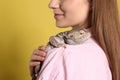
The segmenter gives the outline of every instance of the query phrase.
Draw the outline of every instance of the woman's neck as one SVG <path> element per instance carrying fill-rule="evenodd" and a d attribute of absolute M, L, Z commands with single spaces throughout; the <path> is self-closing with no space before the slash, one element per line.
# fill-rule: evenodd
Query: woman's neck
<path fill-rule="evenodd" d="M 80 24 L 79 24 L 72 26 L 72 29 L 80 29 L 87 28 L 91 27 L 90 19 L 87 19 L 84 23 Z"/>
<path fill-rule="evenodd" d="M 79 26 L 81 25 L 72 26 L 72 30 L 76 29 L 80 29 L 87 28 L 91 27 L 91 25 L 85 24 L 86 25 L 83 25 Z"/>

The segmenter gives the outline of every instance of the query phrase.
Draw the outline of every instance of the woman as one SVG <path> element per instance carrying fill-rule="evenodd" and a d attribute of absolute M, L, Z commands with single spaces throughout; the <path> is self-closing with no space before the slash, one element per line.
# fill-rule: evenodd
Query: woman
<path fill-rule="evenodd" d="M 73 53 L 75 52 L 76 54 L 73 55 L 73 61 L 69 62 L 69 59 L 68 59 L 68 63 L 65 64 L 61 64 L 63 68 L 64 65 L 65 65 L 65 67 L 68 72 L 72 70 L 71 69 L 72 68 L 68 69 L 69 66 L 67 64 L 68 64 L 73 67 L 72 69 L 74 68 L 73 72 L 74 73 L 67 73 L 67 72 L 60 75 L 64 76 L 62 79 L 58 78 L 57 78 L 53 75 L 57 74 L 55 73 L 51 76 L 54 76 L 54 79 L 50 77 L 49 70 L 48 68 L 48 74 L 45 65 L 46 61 L 45 62 L 41 71 L 39 74 L 39 76 L 38 80 L 41 80 L 43 77 L 43 80 L 65 80 L 120 80 L 120 62 L 119 64 L 120 58 L 120 28 L 118 12 L 117 5 L 117 1 L 115 0 L 51 0 L 50 4 L 49 5 L 50 8 L 53 9 L 54 15 L 55 13 L 56 24 L 58 27 L 63 28 L 70 26 L 71 26 L 73 30 L 82 29 L 84 28 L 88 30 L 93 37 L 89 37 L 89 39 L 85 42 L 83 44 L 87 45 L 86 44 L 87 41 L 91 40 L 91 45 L 93 45 L 93 47 L 91 47 L 87 46 L 88 49 L 87 49 L 90 53 L 88 58 L 91 57 L 90 59 L 83 61 L 85 63 L 83 63 L 80 61 L 75 62 L 75 64 L 74 64 L 74 59 L 75 59 L 74 55 L 78 55 L 81 59 L 83 58 L 79 55 L 77 53 L 78 52 L 83 49 L 83 51 L 81 51 L 81 53 L 85 51 L 82 47 L 86 47 L 83 45 L 81 45 L 83 46 L 78 48 L 81 50 L 75 49 L 72 45 L 70 49 L 73 49 L 73 51 L 74 52 L 70 51 L 71 55 Z M 31 77 L 33 74 L 33 67 L 39 65 L 41 65 L 41 62 L 39 61 L 43 61 L 48 59 L 48 57 L 50 56 L 46 55 L 45 47 L 43 46 L 40 47 L 34 51 L 30 59 L 30 67 Z M 81 64 L 84 65 L 83 68 L 83 69 L 87 69 L 80 72 L 74 72 L 75 71 L 80 68 L 77 68 L 76 65 L 76 64 Z M 96 53 L 101 53 L 102 56 L 101 56 Z M 45 79 L 44 76 L 45 76 L 47 75 L 48 79 L 47 78 Z M 53 68 L 54 64 L 52 67 L 47 66 L 50 68 Z M 92 50 L 95 50 L 96 48 L 97 50 L 92 52 Z M 94 46 L 98 44 L 100 45 L 98 46 Z M 70 65 L 71 64 L 75 65 L 76 66 L 74 66 Z M 72 77 L 68 75 L 72 74 Z M 87 63 L 87 60 L 89 64 L 85 64 Z M 98 68 L 97 64 L 98 65 L 100 66 Z M 60 53 L 61 49 L 58 53 Z M 85 54 L 81 54 L 82 56 Z M 91 71 L 91 72 L 88 71 L 92 70 Z M 103 50 L 104 52 L 101 51 Z M 108 60 L 108 65 L 107 63 Z"/>

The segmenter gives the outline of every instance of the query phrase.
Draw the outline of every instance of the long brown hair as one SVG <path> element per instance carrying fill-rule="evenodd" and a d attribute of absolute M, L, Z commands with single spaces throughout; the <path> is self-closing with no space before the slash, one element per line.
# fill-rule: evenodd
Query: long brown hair
<path fill-rule="evenodd" d="M 108 59 L 110 68 L 112 73 L 112 80 L 120 80 L 120 29 L 119 16 L 118 11 L 117 0 L 91 0 L 92 5 L 91 20 L 92 18 L 91 23 L 92 28 L 93 26 L 93 33 L 95 37 L 95 38 L 98 42 L 101 47 L 105 52 Z"/>

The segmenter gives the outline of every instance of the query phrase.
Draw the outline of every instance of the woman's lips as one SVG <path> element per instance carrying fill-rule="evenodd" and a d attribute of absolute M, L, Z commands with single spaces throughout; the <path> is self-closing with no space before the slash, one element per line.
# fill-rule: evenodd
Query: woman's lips
<path fill-rule="evenodd" d="M 55 14 L 54 17 L 55 19 L 59 19 L 63 17 L 65 15 L 61 14 Z"/>

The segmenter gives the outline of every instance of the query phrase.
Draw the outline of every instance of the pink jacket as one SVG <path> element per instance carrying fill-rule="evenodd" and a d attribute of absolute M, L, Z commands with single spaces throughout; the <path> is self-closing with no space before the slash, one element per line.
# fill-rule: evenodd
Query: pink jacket
<path fill-rule="evenodd" d="M 37 79 L 38 80 L 112 80 L 112 77 L 108 62 L 107 58 L 104 52 L 100 46 L 97 43 L 94 39 L 92 35 L 87 41 L 82 44 L 76 45 L 67 45 L 67 47 L 65 48 L 61 47 L 59 48 L 55 48 L 51 50 L 48 51 L 47 55 L 40 72 L 39 71 L 39 75 Z"/>

